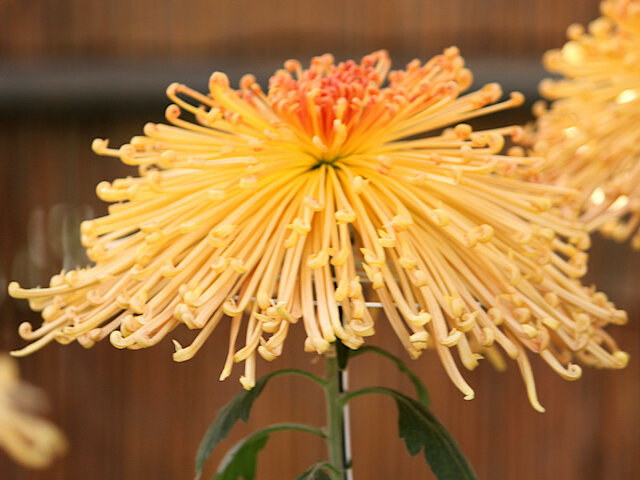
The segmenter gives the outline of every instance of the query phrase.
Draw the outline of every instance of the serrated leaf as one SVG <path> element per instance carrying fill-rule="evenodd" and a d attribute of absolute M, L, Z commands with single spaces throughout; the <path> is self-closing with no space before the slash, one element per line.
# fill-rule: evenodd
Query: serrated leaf
<path fill-rule="evenodd" d="M 296 375 L 301 376 L 318 384 L 324 386 L 324 381 L 311 373 L 305 371 L 294 369 L 285 369 L 268 374 L 257 380 L 252 390 L 243 390 L 237 395 L 221 409 L 217 413 L 216 418 L 205 434 L 197 452 L 195 469 L 196 473 L 195 480 L 200 479 L 204 464 L 217 444 L 225 438 L 236 423 L 240 418 L 246 422 L 255 399 L 259 396 L 269 380 L 275 377 L 283 375 Z"/>
<path fill-rule="evenodd" d="M 413 373 L 400 358 L 378 347 L 372 346 L 365 346 L 350 354 L 353 356 L 369 352 L 378 354 L 394 362 L 398 369 L 399 370 L 406 375 L 414 386 L 418 400 L 425 408 L 430 406 L 430 397 L 426 388 L 418 376 Z"/>
<path fill-rule="evenodd" d="M 332 480 L 330 475 L 328 475 L 326 471 L 330 466 L 327 462 L 318 462 L 295 479 L 296 480 Z"/>
<path fill-rule="evenodd" d="M 417 455 L 423 447 L 425 458 L 438 480 L 477 480 L 475 473 L 453 438 L 443 425 L 426 409 L 419 402 L 400 394 L 394 397 L 398 408 L 398 424 L 400 437 L 404 439 L 408 450 L 411 455 Z"/>
<path fill-rule="evenodd" d="M 262 377 L 257 382 L 252 390 L 244 390 L 238 394 L 222 408 L 218 411 L 214 421 L 207 431 L 201 443 L 196 456 L 196 479 L 200 479 L 204 464 L 217 444 L 225 438 L 236 423 L 240 419 L 247 421 L 252 406 L 255 400 L 261 393 L 269 379 L 272 378 L 273 374 Z"/>
<path fill-rule="evenodd" d="M 399 436 L 404 439 L 407 449 L 412 456 L 417 455 L 423 448 L 425 458 L 438 480 L 478 480 L 472 468 L 460 450 L 458 445 L 443 425 L 419 402 L 395 390 L 384 387 L 372 387 L 353 392 L 344 398 L 345 402 L 357 396 L 370 393 L 378 393 L 390 396 L 395 399 L 398 410 L 398 418 Z"/>
<path fill-rule="evenodd" d="M 251 480 L 255 479 L 258 453 L 264 448 L 271 433 L 283 430 L 294 430 L 306 432 L 325 437 L 325 435 L 321 429 L 309 425 L 293 423 L 283 423 L 269 426 L 262 429 L 245 438 L 234 445 L 227 453 L 221 462 L 215 475 L 213 480 L 236 480 L 240 479 Z"/>

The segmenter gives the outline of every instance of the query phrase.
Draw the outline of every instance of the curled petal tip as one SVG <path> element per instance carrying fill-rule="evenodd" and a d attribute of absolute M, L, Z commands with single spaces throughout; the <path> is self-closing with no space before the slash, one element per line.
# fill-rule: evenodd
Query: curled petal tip
<path fill-rule="evenodd" d="M 569 363 L 566 368 L 566 373 L 564 376 L 565 379 L 573 381 L 579 379 L 582 375 L 582 368 L 578 365 Z"/>
<path fill-rule="evenodd" d="M 108 145 L 109 141 L 107 139 L 95 138 L 92 142 L 92 143 L 91 147 L 94 153 L 99 154 L 103 153 L 108 147 Z"/>
<path fill-rule="evenodd" d="M 172 96 L 173 96 L 181 90 L 179 89 L 183 86 L 181 84 L 177 82 L 173 82 L 167 87 L 166 92 L 167 96 L 171 97 Z"/>
<path fill-rule="evenodd" d="M 174 339 L 172 341 L 174 345 L 175 351 L 172 355 L 172 359 L 176 362 L 183 362 L 191 359 L 195 354 L 198 350 L 191 347 L 183 348 L 181 344 Z"/>
<path fill-rule="evenodd" d="M 18 331 L 19 335 L 23 338 L 30 335 L 33 331 L 33 329 L 32 325 L 28 322 L 22 322 L 19 326 Z"/>
<path fill-rule="evenodd" d="M 175 120 L 179 117 L 181 113 L 181 109 L 177 106 L 179 105 L 171 104 L 166 108 L 165 113 L 165 118 L 169 121 Z"/>
<path fill-rule="evenodd" d="M 516 91 L 512 92 L 511 91 L 510 98 L 511 102 L 513 106 L 519 106 L 523 104 L 525 100 L 525 96 L 520 92 Z"/>
<path fill-rule="evenodd" d="M 250 390 L 254 388 L 255 384 L 255 382 L 251 380 L 244 376 L 241 376 L 239 380 L 241 384 L 245 390 Z"/>
<path fill-rule="evenodd" d="M 259 346 L 258 348 L 258 352 L 262 358 L 268 361 L 272 361 L 276 359 L 277 355 L 275 354 L 270 350 L 264 346 Z"/>
<path fill-rule="evenodd" d="M 123 333 L 118 330 L 114 330 L 109 336 L 110 343 L 115 347 L 121 349 L 126 348 L 127 345 L 123 342 L 124 338 L 122 334 Z"/>
<path fill-rule="evenodd" d="M 225 73 L 216 71 L 211 75 L 209 83 L 210 87 L 216 85 L 220 86 L 224 88 L 228 88 L 229 86 L 229 80 L 226 74 Z"/>
<path fill-rule="evenodd" d="M 8 288 L 8 294 L 12 297 L 17 298 L 21 298 L 20 294 L 24 293 L 24 291 L 20 286 L 18 282 L 13 281 L 9 283 Z"/>
<path fill-rule="evenodd" d="M 613 353 L 613 356 L 617 362 L 618 365 L 615 365 L 619 368 L 624 368 L 628 364 L 630 357 L 630 356 L 627 352 L 621 351 L 617 351 Z"/>

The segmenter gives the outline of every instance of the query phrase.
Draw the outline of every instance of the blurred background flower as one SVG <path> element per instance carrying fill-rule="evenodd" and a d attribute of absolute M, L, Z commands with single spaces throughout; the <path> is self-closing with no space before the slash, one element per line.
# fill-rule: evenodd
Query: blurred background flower
<path fill-rule="evenodd" d="M 544 57 L 544 65 L 552 73 L 562 75 L 561 79 L 545 79 L 540 86 L 541 94 L 552 102 L 548 109 L 542 106 L 536 109 L 538 114 L 535 150 L 549 159 L 540 177 L 545 181 L 580 189 L 584 197 L 578 206 L 580 218 L 593 230 L 600 229 L 602 233 L 620 242 L 628 240 L 634 249 L 640 250 L 640 139 L 640 0 L 607 0 L 602 3 L 602 16 L 590 22 L 586 30 L 581 24 L 573 24 L 568 29 L 569 40 L 562 48 L 548 51 Z"/>
<path fill-rule="evenodd" d="M 0 447 L 15 461 L 29 468 L 44 468 L 49 466 L 55 459 L 66 451 L 66 439 L 59 429 L 49 421 L 39 416 L 47 405 L 42 393 L 36 388 L 21 381 L 18 377 L 18 369 L 17 362 L 6 354 L 0 354 Z"/>
<path fill-rule="evenodd" d="M 80 0 L 25 2 L 10 0 L 0 3 L 0 15 L 7 20 L 0 34 L 0 197 L 5 208 L 0 216 L 0 309 L 0 348 L 6 350 L 22 345 L 15 330 L 22 321 L 38 322 L 38 314 L 30 313 L 25 302 L 6 301 L 7 278 L 29 285 L 47 284 L 50 273 L 85 262 L 77 234 L 80 220 L 104 214 L 107 207 L 95 196 L 95 184 L 136 173 L 134 169 L 90 152 L 92 138 L 109 137 L 115 146 L 124 143 L 148 121 L 161 121 L 167 102 L 164 89 L 174 80 L 202 91 L 212 70 L 226 71 L 235 86 L 243 73 L 254 72 L 260 84 L 288 58 L 299 58 L 305 65 L 312 56 L 332 51 L 338 60 L 357 57 L 380 48 L 389 49 L 396 68 L 417 57 L 425 61 L 448 45 L 458 45 L 479 85 L 497 80 L 506 91 L 523 90 L 529 104 L 474 127 L 479 128 L 526 122 L 539 80 L 546 76 L 539 60 L 545 50 L 564 44 L 566 27 L 575 22 L 585 24 L 599 15 L 596 0 L 511 2 L 504 0 L 478 0 L 371 2 L 309 0 L 305 2 L 265 1 L 231 2 L 190 1 L 86 2 Z M 638 477 L 638 467 L 634 453 L 640 440 L 640 372 L 635 358 L 640 352 L 639 300 L 634 286 L 640 258 L 594 237 L 588 278 L 630 314 L 624 329 L 612 328 L 621 348 L 632 354 L 628 368 L 618 372 L 585 371 L 580 383 L 567 383 L 540 362 L 531 362 L 547 413 L 541 415 L 531 409 L 517 374 L 501 375 L 487 368 L 469 373 L 468 382 L 483 394 L 468 404 L 450 384 L 433 354 L 419 359 L 419 373 L 432 392 L 434 412 L 450 429 L 482 479 L 577 478 L 587 480 Z M 130 351 L 118 352 L 104 342 L 87 351 L 78 346 L 46 349 L 21 361 L 25 378 L 41 386 L 54 401 L 52 415 L 70 437 L 74 451 L 45 473 L 26 472 L 0 457 L 0 472 L 13 479 L 191 478 L 193 456 L 207 423 L 238 387 L 235 382 L 218 383 L 217 379 L 226 354 L 228 329 L 185 365 L 171 362 L 173 347 L 168 341 L 142 353 Z M 418 458 L 407 459 L 400 443 L 389 444 L 384 438 L 396 435 L 395 418 L 376 416 L 376 442 L 354 443 L 355 478 L 431 478 L 426 465 Z M 303 384 L 293 381 L 266 393 L 251 415 L 251 424 L 233 431 L 228 446 L 268 420 L 322 421 L 323 404 Z M 322 442 L 287 433 L 273 440 L 259 466 L 260 478 L 292 478 L 325 452 Z M 373 359 L 350 365 L 352 385 L 382 383 L 390 377 L 398 389 L 407 387 L 387 364 Z M 373 398 L 353 411 L 353 434 L 372 436 L 371 419 L 388 400 Z M 278 368 L 312 361 L 300 348 L 285 348 Z M 394 336 L 384 320 L 377 322 L 379 338 Z M 294 333 L 291 345 L 304 343 L 303 333 Z M 394 353 L 405 356 L 399 343 Z"/>

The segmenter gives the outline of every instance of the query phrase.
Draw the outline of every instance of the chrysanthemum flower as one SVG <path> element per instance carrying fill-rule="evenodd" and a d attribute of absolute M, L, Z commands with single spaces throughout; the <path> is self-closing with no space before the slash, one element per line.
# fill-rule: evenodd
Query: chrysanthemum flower
<path fill-rule="evenodd" d="M 40 391 L 19 381 L 16 362 L 6 354 L 0 356 L 0 448 L 4 449 L 15 460 L 28 467 L 35 468 L 42 468 L 48 466 L 52 461 L 66 450 L 66 440 L 57 427 L 47 420 L 40 417 L 32 412 L 41 409 L 43 401 Z"/>
<path fill-rule="evenodd" d="M 181 323 L 199 332 L 190 346 L 176 344 L 175 361 L 190 359 L 221 322 L 230 322 L 229 351 L 221 378 L 229 375 L 233 362 L 246 361 L 242 384 L 249 389 L 255 382 L 255 352 L 270 361 L 280 355 L 290 327 L 300 321 L 306 333 L 305 351 L 323 354 L 337 338 L 355 350 L 375 329 L 369 302 L 378 302 L 410 357 L 417 358 L 424 349 L 435 349 L 454 384 L 470 399 L 475 394 L 460 373 L 453 352 L 467 369 L 473 369 L 484 356 L 501 365 L 500 349 L 519 363 L 532 403 L 540 410 L 526 351 L 536 352 L 564 378 L 577 379 L 581 369 L 571 361 L 576 356 L 587 364 L 611 368 L 623 367 L 628 360 L 602 328 L 609 323 L 623 323 L 627 316 L 611 304 L 605 295 L 583 287 L 575 278 L 584 275 L 588 237 L 583 228 L 548 211 L 577 192 L 518 180 L 507 175 L 541 160 L 502 153 L 505 136 L 519 136 L 521 129 L 510 127 L 474 132 L 470 126 L 459 122 L 521 104 L 522 96 L 516 93 L 500 104 L 501 90 L 496 83 L 462 96 L 473 80 L 456 48 L 448 49 L 425 64 L 413 60 L 405 70 L 389 72 L 390 61 L 385 51 L 336 65 L 331 55 L 314 58 L 308 70 L 292 59 L 272 77 L 266 94 L 250 75 L 242 78 L 239 91 L 231 88 L 225 74 L 213 73 L 206 96 L 177 83 L 167 88 L 172 104 L 165 115 L 172 125 L 147 124 L 144 133 L 119 149 L 109 149 L 105 140 L 95 140 L 94 150 L 139 167 L 140 175 L 97 185 L 98 196 L 112 204 L 107 216 L 82 223 L 82 237 L 95 266 L 55 275 L 48 288 L 23 289 L 13 282 L 10 295 L 30 299 L 31 307 L 42 312 L 44 324 L 34 332 L 28 323 L 19 328 L 24 338 L 35 342 L 14 354 L 27 355 L 53 340 L 66 343 L 76 340 L 88 347 L 107 336 L 116 347 L 137 349 L 155 344 Z M 242 330 L 245 338 L 243 347 L 236 346 Z M 183 113 L 194 115 L 195 122 L 181 118 Z"/>
<path fill-rule="evenodd" d="M 553 102 L 548 111 L 541 105 L 538 111 L 536 151 L 548 157 L 549 161 L 542 174 L 543 180 L 580 189 L 585 201 L 578 203 L 582 220 L 587 222 L 590 230 L 600 228 L 604 234 L 623 242 L 630 237 L 633 248 L 640 249 L 640 129 L 640 0 L 606 0 L 600 5 L 604 16 L 592 22 L 587 32 L 579 25 L 572 25 L 568 30 L 569 41 L 560 49 L 547 52 L 544 63 L 548 69 L 563 76 L 560 80 L 545 80 L 541 85 L 541 93 Z"/>

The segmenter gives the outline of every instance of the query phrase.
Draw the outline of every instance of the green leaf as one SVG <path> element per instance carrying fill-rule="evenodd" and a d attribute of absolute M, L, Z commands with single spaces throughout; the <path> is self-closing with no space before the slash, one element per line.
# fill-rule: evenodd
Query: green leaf
<path fill-rule="evenodd" d="M 254 480 L 256 472 L 257 453 L 264 448 L 269 437 L 268 433 L 249 437 L 236 445 L 229 451 L 223 460 L 214 478 L 216 480 L 236 480 L 240 478 L 247 480 Z"/>
<path fill-rule="evenodd" d="M 442 424 L 419 402 L 401 393 L 387 387 L 371 387 L 351 392 L 343 397 L 342 402 L 345 403 L 360 395 L 375 393 L 391 396 L 396 402 L 398 410 L 398 418 L 399 436 L 404 439 L 407 449 L 412 456 L 416 455 L 424 448 L 425 459 L 438 480 L 478 480 L 472 468 L 460 450 L 456 442 Z"/>
<path fill-rule="evenodd" d="M 249 416 L 250 410 L 256 398 L 260 395 L 271 375 L 269 375 L 257 380 L 255 387 L 251 390 L 244 390 L 238 394 L 229 402 L 224 407 L 218 411 L 214 421 L 207 431 L 199 447 L 196 458 L 196 479 L 200 478 L 204 464 L 217 444 L 225 438 L 238 420 L 241 419 L 246 422 Z"/>
<path fill-rule="evenodd" d="M 269 380 L 278 376 L 289 374 L 299 375 L 307 378 L 323 386 L 325 382 L 311 373 L 294 369 L 287 369 L 274 372 L 263 377 L 257 380 L 253 390 L 243 390 L 222 408 L 218 412 L 214 421 L 207 431 L 199 447 L 196 457 L 196 480 L 201 476 L 204 464 L 217 444 L 225 438 L 236 423 L 240 418 L 246 422 L 255 399 L 259 396 Z"/>
<path fill-rule="evenodd" d="M 331 480 L 331 476 L 327 475 L 326 469 L 334 469 L 331 465 L 326 462 L 322 461 L 315 464 L 309 469 L 304 472 L 294 480 Z"/>
<path fill-rule="evenodd" d="M 407 376 L 414 386 L 419 401 L 425 408 L 430 406 L 430 398 L 426 388 L 418 376 L 413 373 L 400 358 L 378 347 L 372 346 L 364 346 L 351 353 L 351 356 L 354 356 L 369 352 L 378 354 L 394 362 L 397 366 L 398 370 L 407 375 Z"/>
<path fill-rule="evenodd" d="M 214 477 L 214 480 L 237 480 L 241 478 L 245 480 L 253 480 L 256 474 L 257 454 L 264 448 L 271 433 L 281 430 L 297 430 L 315 434 L 325 438 L 325 435 L 321 429 L 307 425 L 292 423 L 285 423 L 281 424 L 275 424 L 260 430 L 256 432 L 235 444 L 228 452 L 222 460 Z"/>

